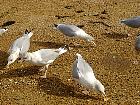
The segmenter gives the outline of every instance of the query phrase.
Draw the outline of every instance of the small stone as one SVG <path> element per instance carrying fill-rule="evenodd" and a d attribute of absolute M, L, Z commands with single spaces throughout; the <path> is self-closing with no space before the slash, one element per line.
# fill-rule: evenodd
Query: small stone
<path fill-rule="evenodd" d="M 14 82 L 16 84 L 19 82 Z"/>
<path fill-rule="evenodd" d="M 10 82 L 12 82 L 12 79 L 9 79 Z"/>
<path fill-rule="evenodd" d="M 139 62 L 136 60 L 132 62 L 134 63 L 132 64 L 138 65 Z"/>
<path fill-rule="evenodd" d="M 90 93 L 86 90 L 81 92 L 85 94 L 86 94 L 86 95 Z"/>
<path fill-rule="evenodd" d="M 117 56 L 113 56 L 113 59 L 117 58 L 115 57 Z"/>

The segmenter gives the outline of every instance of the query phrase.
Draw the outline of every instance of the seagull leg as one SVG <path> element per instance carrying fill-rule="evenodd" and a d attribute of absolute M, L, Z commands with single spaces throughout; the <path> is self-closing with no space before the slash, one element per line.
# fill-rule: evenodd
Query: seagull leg
<path fill-rule="evenodd" d="M 39 69 L 40 72 L 45 71 L 45 66 L 44 66 Z"/>
<path fill-rule="evenodd" d="M 45 68 L 44 71 L 45 69 L 45 73 L 42 77 L 41 75 L 41 78 L 46 78 L 46 76 L 48 68 L 49 65 L 45 65 L 44 68 Z"/>

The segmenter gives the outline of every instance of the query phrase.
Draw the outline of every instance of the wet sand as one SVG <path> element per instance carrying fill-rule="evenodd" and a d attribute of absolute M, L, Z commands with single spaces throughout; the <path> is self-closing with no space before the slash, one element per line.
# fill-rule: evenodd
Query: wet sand
<path fill-rule="evenodd" d="M 135 50 L 135 39 L 140 31 L 140 29 L 133 29 L 119 23 L 119 21 L 123 19 L 139 15 L 140 1 L 138 0 L 99 0 L 76 0 L 41 0 L 37 2 L 36 0 L 28 0 L 27 2 L 24 0 L 17 0 L 15 3 L 15 0 L 5 0 L 4 2 L 0 0 L 0 25 L 2 26 L 5 22 L 10 21 L 15 21 L 15 23 L 6 27 L 10 29 L 0 37 L 0 104 L 3 105 L 140 105 L 140 64 L 140 56 L 139 52 Z M 60 46 L 64 46 L 64 44 L 69 44 L 73 49 L 58 58 L 53 64 L 49 66 L 47 77 L 46 79 L 39 78 L 43 73 L 39 72 L 39 68 L 27 62 L 22 64 L 17 62 L 11 65 L 9 69 L 5 69 L 6 61 L 8 56 L 7 52 L 11 44 L 16 38 L 21 36 L 25 29 L 34 29 L 33 31 L 34 35 L 31 39 L 31 46 L 30 51 L 35 51 L 42 48 L 59 48 Z M 106 102 L 104 102 L 102 96 L 94 91 L 91 91 L 89 95 L 82 93 L 85 88 L 80 85 L 77 86 L 73 80 L 71 75 L 72 65 L 75 59 L 75 53 L 80 53 L 87 62 L 94 68 L 94 72 L 97 78 L 102 82 L 106 89 L 106 94 L 110 99 Z M 79 25 L 83 25 L 85 27 L 82 27 L 86 32 L 95 38 L 96 47 L 91 44 L 79 39 L 70 39 L 66 37 L 58 31 L 53 29 L 53 24 L 63 23 Z M 69 43 L 79 44 L 79 46 L 75 46 Z"/>

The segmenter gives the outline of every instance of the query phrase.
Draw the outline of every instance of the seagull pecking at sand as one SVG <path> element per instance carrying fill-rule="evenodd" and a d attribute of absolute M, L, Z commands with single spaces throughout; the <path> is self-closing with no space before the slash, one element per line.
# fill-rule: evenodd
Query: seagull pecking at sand
<path fill-rule="evenodd" d="M 104 96 L 104 97 L 105 102 L 107 99 L 105 93 L 105 89 L 101 82 L 98 80 L 96 78 L 94 74 L 92 69 L 88 63 L 83 59 L 81 55 L 77 53 L 77 55 L 76 53 L 77 59 L 75 60 L 73 65 L 72 76 L 74 79 L 76 81 L 87 88 L 87 89 L 94 90 L 100 93 Z"/>
<path fill-rule="evenodd" d="M 22 58 L 22 55 L 28 51 L 30 46 L 30 39 L 33 34 L 30 30 L 30 33 L 26 28 L 26 30 L 23 35 L 23 36 L 15 40 L 8 51 L 8 52 L 10 56 L 9 55 L 8 60 L 7 69 L 11 63 L 12 64 L 17 58 Z"/>
<path fill-rule="evenodd" d="M 66 36 L 71 37 L 76 37 L 81 38 L 87 41 L 88 42 L 92 42 L 96 47 L 95 41 L 94 43 L 94 38 L 88 34 L 82 29 L 74 25 L 62 24 L 54 24 L 55 27 Z"/>
<path fill-rule="evenodd" d="M 44 71 L 45 69 L 45 74 L 42 76 L 40 77 L 45 78 L 46 78 L 46 76 L 47 70 L 49 65 L 54 62 L 55 59 L 59 57 L 59 55 L 60 55 L 66 52 L 68 50 L 64 48 L 66 47 L 61 47 L 58 49 L 41 49 L 37 51 L 30 53 L 28 52 L 24 54 L 23 60 L 28 61 L 33 64 L 38 66 L 42 66 L 44 67 L 40 70 L 42 71 L 43 70 Z"/>

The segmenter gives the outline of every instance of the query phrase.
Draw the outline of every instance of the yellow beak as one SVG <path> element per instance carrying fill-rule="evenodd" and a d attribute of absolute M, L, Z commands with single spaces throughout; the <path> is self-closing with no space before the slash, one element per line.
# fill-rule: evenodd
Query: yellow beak
<path fill-rule="evenodd" d="M 104 94 L 102 94 L 104 98 L 104 100 L 105 102 L 109 100 L 109 98 Z"/>

